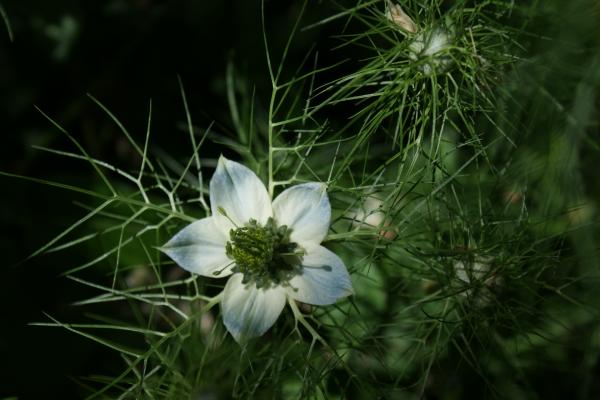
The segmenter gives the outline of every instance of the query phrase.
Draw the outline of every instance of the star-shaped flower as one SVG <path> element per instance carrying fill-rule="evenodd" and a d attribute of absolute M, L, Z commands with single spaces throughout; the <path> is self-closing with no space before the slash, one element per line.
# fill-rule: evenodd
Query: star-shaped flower
<path fill-rule="evenodd" d="M 183 268 L 196 274 L 216 278 L 229 276 L 222 295 L 221 306 L 224 324 L 238 343 L 261 335 L 273 325 L 288 301 L 298 301 L 315 305 L 328 305 L 353 293 L 350 278 L 342 259 L 320 244 L 328 232 L 331 216 L 331 210 L 325 184 L 313 182 L 296 185 L 285 190 L 272 202 L 265 186 L 251 169 L 221 156 L 209 186 L 212 215 L 192 223 L 176 234 L 161 250 Z"/>

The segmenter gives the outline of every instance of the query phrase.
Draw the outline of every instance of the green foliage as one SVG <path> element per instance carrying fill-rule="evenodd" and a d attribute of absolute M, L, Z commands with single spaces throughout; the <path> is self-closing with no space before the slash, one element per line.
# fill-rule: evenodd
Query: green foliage
<path fill-rule="evenodd" d="M 0 3 L 0 15 L 2 18 L 6 27 L 7 32 L 11 43 L 14 39 L 13 33 L 8 16 L 5 10 Z"/>

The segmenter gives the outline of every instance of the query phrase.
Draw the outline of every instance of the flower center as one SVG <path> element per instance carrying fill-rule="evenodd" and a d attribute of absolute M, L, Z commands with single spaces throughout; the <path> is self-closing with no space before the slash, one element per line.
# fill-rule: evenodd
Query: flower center
<path fill-rule="evenodd" d="M 285 226 L 277 227 L 271 217 L 263 227 L 255 220 L 251 219 L 245 226 L 230 230 L 230 240 L 226 246 L 226 253 L 229 258 L 235 261 L 236 266 L 231 271 L 242 273 L 244 277 L 242 283 L 254 282 L 257 288 L 267 288 L 274 285 L 285 284 L 298 273 L 301 266 L 302 252 L 298 245 L 290 241 L 289 236 L 292 231 Z"/>

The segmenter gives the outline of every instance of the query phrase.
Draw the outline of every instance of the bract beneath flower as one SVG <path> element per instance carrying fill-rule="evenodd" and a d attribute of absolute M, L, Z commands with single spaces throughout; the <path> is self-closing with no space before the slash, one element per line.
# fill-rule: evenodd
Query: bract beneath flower
<path fill-rule="evenodd" d="M 316 305 L 328 305 L 353 293 L 348 272 L 342 260 L 320 244 L 328 233 L 331 217 L 331 208 L 324 184 L 315 182 L 300 184 L 286 189 L 272 202 L 265 186 L 253 171 L 238 163 L 221 157 L 209 186 L 212 216 L 198 220 L 185 227 L 160 249 L 183 268 L 193 273 L 213 278 L 230 277 L 222 294 L 222 313 L 225 326 L 238 343 L 262 335 L 273 325 L 284 308 L 286 301 L 299 301 Z"/>

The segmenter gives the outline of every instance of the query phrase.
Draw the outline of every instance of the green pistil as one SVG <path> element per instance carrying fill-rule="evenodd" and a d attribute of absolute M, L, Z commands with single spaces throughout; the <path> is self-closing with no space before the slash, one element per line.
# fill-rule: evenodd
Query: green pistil
<path fill-rule="evenodd" d="M 271 217 L 263 227 L 255 220 L 250 220 L 246 226 L 230 230 L 230 240 L 226 246 L 226 255 L 235 262 L 234 272 L 239 272 L 244 275 L 243 283 L 254 282 L 258 288 L 266 288 L 274 285 L 285 284 L 299 271 L 302 254 L 297 244 L 289 241 L 290 230 L 285 226 L 276 227 Z"/>

